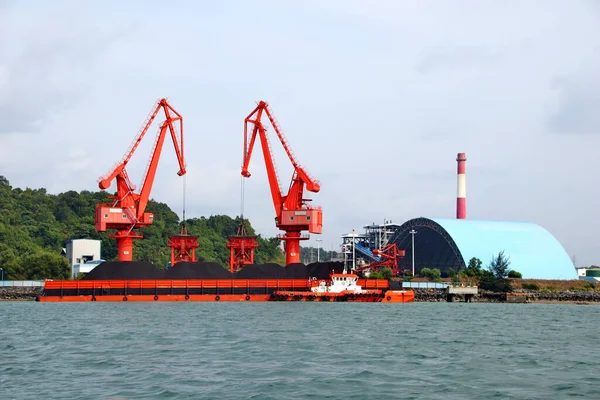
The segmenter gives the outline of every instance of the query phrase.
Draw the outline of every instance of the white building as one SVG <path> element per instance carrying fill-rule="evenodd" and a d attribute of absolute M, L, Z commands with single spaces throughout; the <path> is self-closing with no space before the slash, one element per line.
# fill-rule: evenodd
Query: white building
<path fill-rule="evenodd" d="M 101 240 L 85 239 L 73 239 L 68 241 L 67 241 L 65 250 L 67 258 L 72 267 L 72 276 L 74 277 L 80 273 L 87 273 L 104 260 L 101 259 Z"/>
<path fill-rule="evenodd" d="M 580 279 L 583 279 L 580 277 L 584 277 L 586 276 L 586 272 L 588 268 L 589 267 L 575 267 L 577 274 Z"/>
<path fill-rule="evenodd" d="M 588 267 L 576 267 L 577 275 L 578 273 L 578 278 L 581 280 L 585 280 L 593 282 L 599 282 L 600 280 L 600 267 L 598 266 L 592 265 Z"/>

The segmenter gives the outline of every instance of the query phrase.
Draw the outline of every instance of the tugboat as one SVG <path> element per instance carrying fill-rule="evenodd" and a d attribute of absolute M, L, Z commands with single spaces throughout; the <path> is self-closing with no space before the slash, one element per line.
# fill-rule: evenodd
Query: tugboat
<path fill-rule="evenodd" d="M 331 301 L 354 302 L 412 302 L 414 299 L 414 291 L 383 290 L 379 289 L 363 289 L 357 284 L 359 276 L 353 273 L 347 273 L 345 268 L 342 273 L 332 273 L 328 282 L 324 280 L 318 281 L 314 278 L 310 279 L 310 291 L 290 291 L 276 290 L 271 296 L 270 301 Z"/>

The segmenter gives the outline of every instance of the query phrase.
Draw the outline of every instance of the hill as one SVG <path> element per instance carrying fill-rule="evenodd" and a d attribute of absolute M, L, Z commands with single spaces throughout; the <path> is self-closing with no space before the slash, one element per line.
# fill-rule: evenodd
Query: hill
<path fill-rule="evenodd" d="M 115 241 L 109 238 L 106 232 L 99 233 L 94 230 L 95 204 L 109 201 L 107 192 L 71 191 L 55 195 L 47 193 L 46 189 L 13 188 L 5 177 L 0 176 L 0 257 L 0 268 L 4 268 L 4 279 L 9 280 L 38 279 L 69 279 L 70 267 L 66 259 L 59 254 L 68 239 L 85 238 L 102 240 L 102 258 L 108 261 L 116 260 L 117 252 Z M 169 235 L 180 233 L 180 218 L 166 204 L 150 200 L 146 210 L 154 213 L 154 224 L 139 230 L 144 233 L 144 239 L 134 241 L 134 259 L 141 261 L 147 261 L 164 268 L 170 259 L 170 249 L 166 246 Z M 215 262 L 227 267 L 229 252 L 225 245 L 228 236 L 235 233 L 241 219 L 222 215 L 186 219 L 188 234 L 199 236 L 200 247 L 196 254 L 201 261 Z M 279 239 L 257 236 L 259 246 L 255 253 L 255 263 L 285 263 Z M 256 234 L 249 222 L 245 221 L 246 232 Z"/>

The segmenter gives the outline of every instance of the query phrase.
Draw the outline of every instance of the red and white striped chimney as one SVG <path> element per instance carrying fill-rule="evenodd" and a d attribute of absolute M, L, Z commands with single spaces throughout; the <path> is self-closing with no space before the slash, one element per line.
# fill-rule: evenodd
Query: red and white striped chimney
<path fill-rule="evenodd" d="M 457 208 L 456 219 L 466 219 L 466 157 L 466 153 L 458 153 L 456 161 L 457 161 Z"/>

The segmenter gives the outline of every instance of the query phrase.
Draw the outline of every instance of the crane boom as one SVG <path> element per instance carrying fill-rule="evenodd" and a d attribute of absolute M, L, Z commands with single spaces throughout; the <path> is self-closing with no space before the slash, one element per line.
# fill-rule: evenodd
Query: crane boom
<path fill-rule="evenodd" d="M 247 178 L 251 176 L 248 169 L 253 149 L 258 135 L 262 147 L 272 199 L 276 214 L 276 225 L 280 230 L 285 231 L 285 235 L 278 235 L 278 239 L 285 240 L 286 264 L 296 263 L 300 262 L 300 240 L 308 240 L 308 235 L 301 235 L 302 230 L 318 234 L 322 233 L 322 211 L 320 207 L 312 207 L 303 196 L 305 187 L 309 192 L 320 192 L 320 183 L 315 180 L 299 165 L 268 104 L 261 100 L 255 109 L 244 120 L 244 153 L 241 175 Z M 262 115 L 266 114 L 280 141 L 294 169 L 288 193 L 283 195 L 274 161 L 266 129 L 261 121 Z"/>
<path fill-rule="evenodd" d="M 264 159 L 266 167 L 268 180 L 273 203 L 276 213 L 278 213 L 283 203 L 281 186 L 274 161 L 270 149 L 270 145 L 266 130 L 261 120 L 264 108 L 259 105 L 253 112 L 246 117 L 244 127 L 244 154 L 242 172 L 242 176 L 249 178 L 251 175 L 248 169 L 254 145 L 258 136 L 262 146 Z M 251 137 L 248 139 L 249 124 L 251 127 Z M 256 114 L 255 119 L 251 118 Z"/>
<path fill-rule="evenodd" d="M 113 180 L 116 180 L 117 196 L 108 196 L 114 199 L 113 204 L 97 204 L 96 209 L 96 231 L 100 232 L 109 229 L 116 229 L 116 233 L 109 237 L 117 239 L 118 255 L 119 261 L 132 261 L 132 240 L 142 238 L 143 234 L 134 232 L 134 229 L 152 224 L 154 214 L 145 212 L 149 199 L 165 139 L 168 130 L 172 139 L 179 165 L 178 176 L 185 175 L 186 171 L 183 147 L 183 117 L 163 98 L 158 101 L 153 108 L 122 158 L 111 171 L 99 180 L 98 184 L 100 189 L 108 189 L 111 185 Z M 160 126 L 158 134 L 155 140 L 145 172 L 140 192 L 136 193 L 135 188 L 131 183 L 127 173 L 126 167 L 132 156 L 149 129 L 161 109 L 165 112 L 165 120 Z M 179 137 L 177 133 L 177 124 L 179 128 Z"/>

